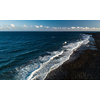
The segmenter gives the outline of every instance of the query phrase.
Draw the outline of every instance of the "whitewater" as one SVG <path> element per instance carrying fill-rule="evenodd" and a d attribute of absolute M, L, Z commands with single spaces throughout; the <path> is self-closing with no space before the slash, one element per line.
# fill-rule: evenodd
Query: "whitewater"
<path fill-rule="evenodd" d="M 66 61 L 70 59 L 70 57 L 73 53 L 73 52 L 83 45 L 87 45 L 91 39 L 89 38 L 92 38 L 91 35 L 87 35 L 83 34 L 83 40 L 78 41 L 73 43 L 69 43 L 69 44 L 65 41 L 62 45 L 61 49 L 57 51 L 50 52 L 46 52 L 48 53 L 48 55 L 41 57 L 43 56 L 39 56 L 38 59 L 40 62 L 38 63 L 34 62 L 28 65 L 23 67 L 24 68 L 20 68 L 19 71 L 17 67 L 16 69 L 18 72 L 18 74 L 14 77 L 18 79 L 19 78 L 23 80 L 23 79 L 30 80 L 44 80 L 49 72 L 57 68 L 61 65 Z M 35 67 L 35 71 L 34 69 Z"/>

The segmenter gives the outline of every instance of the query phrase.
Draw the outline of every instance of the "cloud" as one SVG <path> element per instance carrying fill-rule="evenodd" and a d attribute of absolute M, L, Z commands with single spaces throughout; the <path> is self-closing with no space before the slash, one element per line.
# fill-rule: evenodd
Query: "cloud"
<path fill-rule="evenodd" d="M 83 27 L 76 27 L 76 29 L 86 29 Z"/>
<path fill-rule="evenodd" d="M 63 28 L 59 27 L 52 27 L 52 29 L 59 30 L 64 29 L 64 26 Z"/>
<path fill-rule="evenodd" d="M 7 24 L 7 28 L 11 28 L 8 26 Z"/>
<path fill-rule="evenodd" d="M 52 27 L 54 29 L 58 29 L 56 27 Z"/>
<path fill-rule="evenodd" d="M 39 26 L 35 25 L 36 28 L 39 28 Z"/>
<path fill-rule="evenodd" d="M 100 29 L 100 28 L 96 28 L 96 29 Z"/>
<path fill-rule="evenodd" d="M 66 27 L 62 27 L 63 30 L 70 29 L 71 29 L 74 30 L 72 29 L 77 30 L 86 30 L 91 28 L 87 27 L 82 27 L 76 26 L 78 27 L 72 27 L 68 28 Z"/>
<path fill-rule="evenodd" d="M 2 29 L 1 25 L 0 28 L 1 29 Z"/>
<path fill-rule="evenodd" d="M 67 29 L 64 27 L 62 27 L 62 29 Z"/>
<path fill-rule="evenodd" d="M 45 28 L 51 28 L 49 26 L 45 26 Z"/>
<path fill-rule="evenodd" d="M 10 28 L 9 25 L 4 25 L 4 28 Z"/>
<path fill-rule="evenodd" d="M 91 29 L 88 27 L 77 27 L 77 29 L 84 29 L 82 30 Z"/>
<path fill-rule="evenodd" d="M 94 29 L 100 29 L 100 28 L 96 28 L 94 27 L 90 29 L 96 30 Z"/>
<path fill-rule="evenodd" d="M 71 28 L 66 28 L 69 29 Z"/>
<path fill-rule="evenodd" d="M 61 27 L 58 28 L 61 29 Z"/>
<path fill-rule="evenodd" d="M 29 27 L 25 25 L 23 27 L 27 28 Z"/>
<path fill-rule="evenodd" d="M 77 27 L 71 27 L 71 29 L 75 29 Z"/>
<path fill-rule="evenodd" d="M 97 29 L 94 27 L 92 28 L 90 29 Z"/>
<path fill-rule="evenodd" d="M 67 27 L 62 27 L 63 30 L 67 29 Z"/>
<path fill-rule="evenodd" d="M 78 30 L 80 27 L 77 27 Z"/>
<path fill-rule="evenodd" d="M 40 25 L 41 29 L 43 26 L 44 25 Z"/>
<path fill-rule="evenodd" d="M 13 24 L 10 25 L 13 27 L 15 27 L 15 25 Z"/>
<path fill-rule="evenodd" d="M 39 25 L 31 26 L 30 24 L 29 29 L 27 25 L 24 25 L 20 27 L 20 26 L 18 27 L 13 24 L 9 24 L 9 25 L 4 24 L 3 26 L 0 26 L 0 30 L 4 29 L 4 30 L 17 30 L 20 29 L 20 30 L 25 30 L 26 29 L 26 30 L 29 30 L 30 29 L 30 30 L 37 30 L 37 31 L 44 30 L 45 31 L 45 30 L 52 30 L 52 31 L 81 31 L 82 30 L 82 31 L 89 31 L 90 29 L 91 31 L 100 30 L 100 28 L 96 28 L 96 27 L 80 27 L 80 26 L 76 26 L 75 28 L 73 25 L 72 27 L 66 27 L 66 26 L 65 27 L 49 27 L 49 26 L 43 26 L 43 25 L 40 25 L 38 26 Z M 23 28 L 21 29 L 21 27 Z M 34 29 L 33 27 L 35 27 Z M 16 27 L 14 28 L 14 27 Z M 28 29 L 27 28 L 28 28 Z M 32 28 L 33 28 L 33 29 Z M 37 28 L 37 29 L 36 29 Z"/>
<path fill-rule="evenodd" d="M 62 29 L 67 30 L 68 28 L 68 30 L 72 28 L 64 27 L 62 27 Z"/>
<path fill-rule="evenodd" d="M 85 27 L 85 29 L 89 29 L 89 27 Z"/>

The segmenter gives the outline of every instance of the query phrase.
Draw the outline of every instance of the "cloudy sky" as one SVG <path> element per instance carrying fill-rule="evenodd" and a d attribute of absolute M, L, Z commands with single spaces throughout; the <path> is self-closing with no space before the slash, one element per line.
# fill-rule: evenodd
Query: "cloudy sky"
<path fill-rule="evenodd" d="M 0 31 L 100 31 L 100 20 L 0 20 Z"/>

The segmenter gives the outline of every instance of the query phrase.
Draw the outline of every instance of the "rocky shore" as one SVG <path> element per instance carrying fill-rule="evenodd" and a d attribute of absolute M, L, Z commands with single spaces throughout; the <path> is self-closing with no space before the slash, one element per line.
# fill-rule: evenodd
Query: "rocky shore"
<path fill-rule="evenodd" d="M 99 80 L 100 78 L 100 33 L 88 33 L 86 34 L 91 34 L 93 37 L 95 41 L 95 46 L 97 49 L 98 50 L 93 50 L 89 49 L 85 50 L 81 53 L 78 52 L 80 51 L 75 51 L 71 57 L 72 60 L 67 61 L 56 69 L 50 72 L 45 79 L 46 80 Z M 75 56 L 73 55 L 77 55 L 79 57 L 75 58 L 74 58 Z"/>

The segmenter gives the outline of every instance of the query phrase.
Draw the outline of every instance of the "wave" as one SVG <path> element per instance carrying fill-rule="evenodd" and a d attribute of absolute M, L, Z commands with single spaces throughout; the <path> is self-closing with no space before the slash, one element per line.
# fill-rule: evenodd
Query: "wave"
<path fill-rule="evenodd" d="M 20 79 L 34 80 L 38 79 L 41 80 L 45 79 L 45 78 L 49 72 L 57 68 L 61 65 L 66 61 L 68 60 L 75 50 L 77 50 L 80 46 L 85 45 L 89 43 L 89 40 L 91 36 L 89 35 L 84 35 L 83 33 L 83 39 L 79 41 L 77 41 L 73 43 L 67 43 L 65 40 L 64 44 L 65 42 L 66 44 L 63 45 L 63 43 L 61 48 L 61 49 L 57 51 L 49 52 L 48 52 L 49 54 L 48 55 L 37 57 L 39 58 L 35 61 L 34 61 L 30 64 L 22 68 L 18 69 L 16 68 L 17 73 L 18 73 L 15 77 L 15 78 Z"/>

